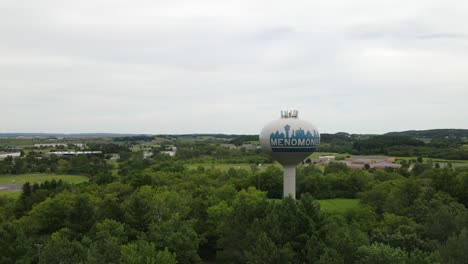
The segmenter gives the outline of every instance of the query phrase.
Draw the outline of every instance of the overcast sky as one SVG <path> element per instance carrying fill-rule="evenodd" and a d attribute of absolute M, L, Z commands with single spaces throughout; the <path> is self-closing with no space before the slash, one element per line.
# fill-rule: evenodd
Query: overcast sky
<path fill-rule="evenodd" d="M 284 1 L 265 0 L 159 1 L 81 0 L 77 1 L 23 0 L 0 0 L 0 132 L 65 132 L 173 133 L 258 133 L 266 122 L 280 117 L 280 109 L 298 108 L 300 117 L 313 122 L 321 132 L 381 133 L 414 129 L 449 128 L 468 128 L 468 2 L 459 0 L 383 1 L 370 0 Z"/>

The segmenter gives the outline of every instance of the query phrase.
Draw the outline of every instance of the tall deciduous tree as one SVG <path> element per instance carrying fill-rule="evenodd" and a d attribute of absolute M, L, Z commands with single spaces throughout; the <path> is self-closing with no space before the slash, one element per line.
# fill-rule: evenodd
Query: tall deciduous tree
<path fill-rule="evenodd" d="M 126 245 L 121 246 L 121 257 L 122 255 L 121 264 L 156 264 L 160 263 L 169 264 L 176 264 L 177 262 L 176 255 L 168 251 L 167 249 L 159 251 L 155 251 L 155 245 L 143 240 L 139 240 Z"/>

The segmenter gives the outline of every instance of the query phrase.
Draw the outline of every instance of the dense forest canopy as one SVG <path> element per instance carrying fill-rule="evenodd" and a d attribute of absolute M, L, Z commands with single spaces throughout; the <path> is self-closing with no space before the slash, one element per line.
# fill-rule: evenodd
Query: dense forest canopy
<path fill-rule="evenodd" d="M 245 136 L 222 138 L 214 136 L 157 136 L 151 141 L 142 138 L 102 143 L 90 142 L 83 148 L 103 150 L 103 154 L 71 157 L 43 156 L 45 149 L 25 148 L 21 157 L 0 160 L 0 176 L 21 177 L 27 173 L 39 173 L 51 175 L 81 175 L 90 180 L 77 184 L 67 182 L 67 177 L 37 183 L 25 182 L 17 199 L 0 194 L 0 263 L 357 263 L 361 264 L 380 263 L 465 263 L 468 258 L 468 169 L 464 167 L 439 166 L 425 156 L 402 161 L 400 170 L 351 170 L 342 163 L 332 162 L 326 167 L 305 163 L 297 167 L 297 200 L 282 197 L 282 167 L 257 148 L 245 148 L 242 144 L 255 141 L 253 137 Z M 466 154 L 462 139 L 436 139 L 426 143 L 410 137 L 390 136 L 362 136 L 341 133 L 322 135 L 322 149 L 342 149 L 344 153 L 369 153 L 388 154 L 397 152 L 422 151 L 435 155 L 446 149 L 448 156 L 460 147 L 462 156 Z M 354 201 L 356 206 L 333 211 L 326 208 L 322 201 L 340 201 Z M 170 156 L 159 152 L 176 147 L 176 156 Z M 236 140 L 236 148 L 221 146 Z M 144 152 L 153 152 L 152 156 L 144 156 Z"/>

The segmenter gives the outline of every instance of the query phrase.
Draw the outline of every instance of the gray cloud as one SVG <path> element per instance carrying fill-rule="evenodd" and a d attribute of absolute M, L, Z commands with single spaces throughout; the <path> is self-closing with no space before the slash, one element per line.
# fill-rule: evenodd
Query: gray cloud
<path fill-rule="evenodd" d="M 468 34 L 454 33 L 434 33 L 430 34 L 426 34 L 420 35 L 418 37 L 422 39 L 464 39 L 464 40 L 468 39 Z"/>
<path fill-rule="evenodd" d="M 282 1 L 238 1 L 230 3 L 219 1 L 4 1 L 0 9 L 0 99 L 2 104 L 0 132 L 111 132 L 160 133 L 222 132 L 227 133 L 257 133 L 266 121 L 278 117 L 280 108 L 299 107 L 301 117 L 312 120 L 324 132 L 346 131 L 364 133 L 377 133 L 396 130 L 454 127 L 468 128 L 468 109 L 464 101 L 468 94 L 468 76 L 466 72 L 468 57 L 465 31 L 466 4 L 456 1 L 415 2 L 333 1 L 322 3 L 303 1 L 288 4 Z"/>

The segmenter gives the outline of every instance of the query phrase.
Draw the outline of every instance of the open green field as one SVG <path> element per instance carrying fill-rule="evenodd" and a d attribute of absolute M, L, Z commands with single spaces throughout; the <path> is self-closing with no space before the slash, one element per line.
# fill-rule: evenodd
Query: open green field
<path fill-rule="evenodd" d="M 118 162 L 115 160 L 108 160 L 106 161 L 108 165 L 112 166 L 111 172 L 113 176 L 117 176 L 118 175 L 119 167 Z"/>
<path fill-rule="evenodd" d="M 88 177 L 73 175 L 65 175 L 43 174 L 23 174 L 21 175 L 0 175 L 0 184 L 23 184 L 27 182 L 34 183 L 41 183 L 47 180 L 51 181 L 53 179 L 57 180 L 61 180 L 68 183 L 79 183 L 88 181 Z"/>
<path fill-rule="evenodd" d="M 318 204 L 319 203 L 322 210 L 329 213 L 344 213 L 352 209 L 357 208 L 360 206 L 359 201 L 359 199 L 348 199 L 339 198 L 335 199 L 330 199 L 318 200 Z"/>
<path fill-rule="evenodd" d="M 0 196 L 4 196 L 9 198 L 16 199 L 21 196 L 21 191 L 18 191 L 14 192 L 0 192 Z"/>
<path fill-rule="evenodd" d="M 234 164 L 236 163 L 230 164 L 218 164 L 206 163 L 204 164 L 186 164 L 185 166 L 189 169 L 196 169 L 200 166 L 204 167 L 206 169 L 213 168 L 220 169 L 226 171 L 230 168 L 239 169 L 251 170 L 251 166 L 253 165 L 258 166 L 255 164 L 244 163 Z M 269 166 L 273 165 L 271 164 L 262 164 L 262 166 L 258 169 L 262 170 Z"/>

